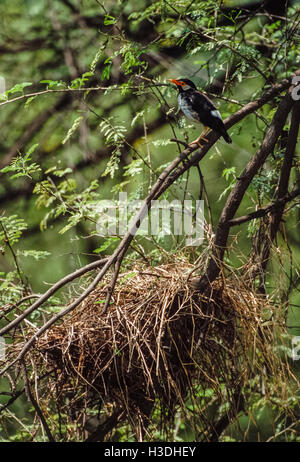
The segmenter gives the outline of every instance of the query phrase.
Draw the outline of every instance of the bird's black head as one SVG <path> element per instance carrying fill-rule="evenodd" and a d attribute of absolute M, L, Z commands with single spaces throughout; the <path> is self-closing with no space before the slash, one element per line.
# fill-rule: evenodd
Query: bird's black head
<path fill-rule="evenodd" d="M 196 89 L 196 87 L 194 83 L 191 80 L 183 78 L 184 79 L 179 78 L 181 79 L 169 79 L 170 81 L 176 85 L 178 90 L 181 92 L 186 91 L 192 89 Z"/>

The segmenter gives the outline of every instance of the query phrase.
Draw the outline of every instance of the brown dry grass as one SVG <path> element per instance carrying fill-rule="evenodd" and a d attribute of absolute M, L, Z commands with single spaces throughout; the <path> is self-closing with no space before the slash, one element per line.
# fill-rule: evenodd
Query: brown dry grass
<path fill-rule="evenodd" d="M 242 409 L 242 388 L 258 375 L 262 381 L 266 395 L 272 380 L 280 389 L 281 378 L 286 372 L 284 364 L 273 351 L 273 325 L 264 326 L 264 311 L 271 308 L 265 298 L 259 298 L 243 280 L 232 275 L 216 281 L 204 296 L 190 289 L 187 283 L 187 275 L 193 268 L 185 259 L 180 261 L 149 269 L 141 263 L 136 264 L 130 272 L 121 274 L 115 290 L 112 304 L 104 316 L 102 312 L 110 276 L 72 313 L 45 333 L 37 342 L 32 358 L 40 375 L 54 367 L 56 371 L 48 380 L 41 393 L 48 400 L 55 398 L 56 403 L 76 421 L 86 408 L 100 405 L 117 411 L 119 422 L 129 422 L 139 436 L 146 430 L 157 404 L 161 410 L 161 426 L 171 427 L 176 412 L 180 407 L 185 413 L 187 399 L 197 402 L 198 418 L 205 420 L 205 399 L 199 401 L 199 389 L 203 397 L 207 389 L 212 390 L 218 403 L 229 403 L 228 414 L 232 416 Z"/>

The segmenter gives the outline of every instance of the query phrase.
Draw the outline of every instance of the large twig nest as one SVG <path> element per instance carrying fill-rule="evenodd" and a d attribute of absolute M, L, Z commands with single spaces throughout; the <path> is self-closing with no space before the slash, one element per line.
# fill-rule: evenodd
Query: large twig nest
<path fill-rule="evenodd" d="M 212 389 L 220 396 L 226 388 L 227 401 L 237 392 L 258 367 L 272 367 L 269 332 L 261 328 L 261 313 L 264 303 L 237 279 L 218 279 L 205 295 L 190 290 L 187 284 L 187 275 L 191 268 L 187 261 L 151 268 L 137 264 L 130 272 L 121 274 L 108 313 L 102 314 L 110 277 L 100 286 L 71 314 L 60 323 L 49 330 L 38 341 L 36 346 L 44 367 L 57 369 L 59 373 L 55 380 L 59 382 L 58 395 L 62 397 L 67 395 L 75 411 L 80 408 L 83 396 L 91 402 L 111 403 L 123 411 L 124 418 L 140 417 L 145 424 L 157 401 L 165 411 L 165 420 L 172 419 L 176 406 L 184 406 L 187 397 L 195 388 Z"/>

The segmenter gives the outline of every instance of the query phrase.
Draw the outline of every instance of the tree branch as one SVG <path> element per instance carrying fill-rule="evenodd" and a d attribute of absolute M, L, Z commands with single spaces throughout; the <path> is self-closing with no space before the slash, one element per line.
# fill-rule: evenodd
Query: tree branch
<path fill-rule="evenodd" d="M 280 224 L 284 210 L 284 203 L 283 199 L 287 195 L 288 187 L 294 154 L 296 146 L 299 127 L 300 113 L 300 103 L 298 102 L 294 104 L 292 112 L 291 123 L 288 137 L 286 150 L 282 167 L 276 196 L 279 203 L 282 202 L 280 206 L 276 209 L 274 214 L 270 217 L 269 226 L 269 239 L 264 240 L 260 254 L 260 261 L 259 270 L 260 278 L 260 284 L 258 289 L 261 293 L 265 293 L 265 285 L 266 271 L 270 255 L 272 242 L 275 240 Z"/>
<path fill-rule="evenodd" d="M 22 361 L 22 366 L 24 382 L 24 386 L 26 394 L 28 398 L 32 404 L 35 409 L 35 410 L 48 437 L 49 441 L 54 442 L 55 442 L 55 440 L 52 435 L 43 413 L 34 397 L 31 391 L 30 385 L 27 373 L 26 366 L 24 361 Z"/>
<path fill-rule="evenodd" d="M 292 200 L 300 194 L 300 188 L 298 188 L 292 192 L 287 194 L 276 201 L 266 206 L 246 215 L 227 221 L 225 225 L 230 227 L 242 224 L 251 220 L 262 217 L 270 213 L 273 213 L 274 211 L 283 210 L 284 205 L 288 202 Z"/>
<path fill-rule="evenodd" d="M 57 282 L 34 303 L 18 317 L 12 321 L 6 326 L 0 330 L 0 336 L 4 335 L 14 328 L 24 319 L 30 314 L 38 308 L 53 295 L 60 289 L 70 282 L 81 276 L 86 273 L 100 267 L 106 263 L 108 259 L 98 260 L 87 265 L 69 274 Z M 15 305 L 19 304 L 18 301 Z M 24 299 L 21 300 L 24 301 Z"/>

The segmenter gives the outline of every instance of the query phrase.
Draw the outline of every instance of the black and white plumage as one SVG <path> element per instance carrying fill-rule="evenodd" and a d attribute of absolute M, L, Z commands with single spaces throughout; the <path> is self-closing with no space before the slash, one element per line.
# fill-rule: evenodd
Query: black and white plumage
<path fill-rule="evenodd" d="M 170 79 L 170 81 L 176 85 L 179 92 L 178 97 L 178 103 L 180 108 L 186 117 L 194 121 L 201 122 L 204 126 L 204 130 L 198 139 L 189 144 L 193 144 L 195 143 L 201 146 L 200 141 L 201 140 L 207 141 L 205 135 L 210 128 L 222 136 L 227 143 L 231 143 L 232 141 L 227 132 L 220 113 L 210 99 L 199 91 L 197 89 L 194 83 L 188 79 Z"/>

